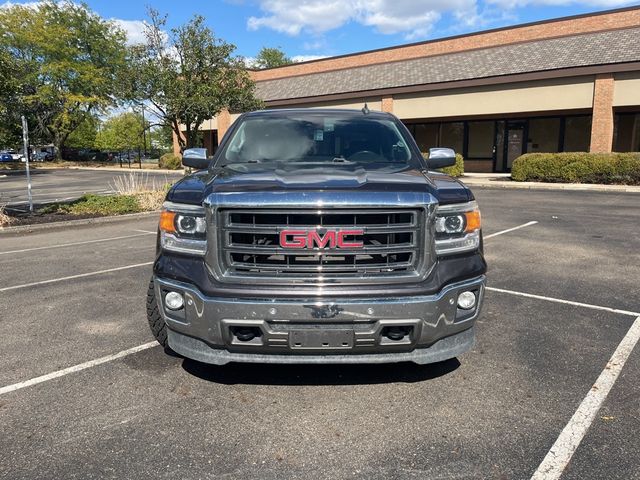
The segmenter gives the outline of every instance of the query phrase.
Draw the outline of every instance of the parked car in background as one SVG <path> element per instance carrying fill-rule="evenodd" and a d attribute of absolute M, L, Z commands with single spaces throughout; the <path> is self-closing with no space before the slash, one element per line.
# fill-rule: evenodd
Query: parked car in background
<path fill-rule="evenodd" d="M 40 151 L 42 152 L 37 152 L 33 154 L 32 153 L 31 160 L 34 161 L 42 162 L 47 161 L 52 161 L 54 160 L 54 156 L 52 153 L 44 151 Z"/>
<path fill-rule="evenodd" d="M 24 156 L 21 154 L 14 150 L 7 150 L 6 153 L 10 154 L 12 157 L 12 161 L 19 161 L 23 160 Z"/>
<path fill-rule="evenodd" d="M 0 155 L 0 162 L 13 162 L 13 156 L 9 153 L 5 152 L 1 152 Z"/>

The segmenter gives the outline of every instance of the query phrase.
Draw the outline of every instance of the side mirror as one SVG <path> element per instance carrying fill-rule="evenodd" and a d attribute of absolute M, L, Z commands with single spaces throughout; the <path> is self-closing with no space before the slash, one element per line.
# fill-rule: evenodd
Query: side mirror
<path fill-rule="evenodd" d="M 429 157 L 427 161 L 428 167 L 431 171 L 432 170 L 455 165 L 456 161 L 456 155 L 453 149 L 447 148 L 429 148 Z"/>
<path fill-rule="evenodd" d="M 207 157 L 207 152 L 206 148 L 191 148 L 193 149 L 188 149 L 183 152 L 182 164 L 185 166 L 191 167 L 195 169 L 200 170 L 208 168 L 210 161 Z"/>

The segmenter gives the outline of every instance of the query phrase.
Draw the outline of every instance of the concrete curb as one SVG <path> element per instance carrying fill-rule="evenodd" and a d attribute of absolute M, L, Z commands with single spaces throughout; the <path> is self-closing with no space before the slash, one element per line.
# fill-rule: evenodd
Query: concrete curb
<path fill-rule="evenodd" d="M 104 224 L 115 223 L 121 221 L 134 220 L 138 218 L 144 218 L 158 215 L 161 211 L 146 212 L 130 214 L 99 217 L 83 219 L 54 222 L 30 225 L 23 225 L 12 227 L 0 227 L 0 237 L 4 234 L 27 233 L 49 230 L 60 228 L 70 228 L 94 224 Z"/>
<path fill-rule="evenodd" d="M 130 172 L 153 173 L 176 174 L 186 174 L 184 169 L 175 170 L 159 169 L 151 169 L 145 168 L 141 169 L 135 168 L 101 167 L 68 166 L 39 166 L 32 169 L 35 170 L 80 170 L 97 171 L 120 172 Z M 16 169 L 14 170 L 6 170 L 12 172 L 25 172 L 25 169 Z"/>
<path fill-rule="evenodd" d="M 617 193 L 640 193 L 640 186 L 626 185 L 581 184 L 541 183 L 543 182 L 519 182 L 500 180 L 471 179 L 462 177 L 458 179 L 470 187 L 485 187 L 492 188 L 515 189 L 544 190 L 573 191 L 587 191 Z"/>
<path fill-rule="evenodd" d="M 85 170 L 96 171 L 128 172 L 156 173 L 175 174 L 186 174 L 184 169 L 177 170 L 157 169 L 147 169 L 129 168 L 103 167 L 91 167 L 71 166 L 66 167 L 59 167 L 59 169 Z"/>

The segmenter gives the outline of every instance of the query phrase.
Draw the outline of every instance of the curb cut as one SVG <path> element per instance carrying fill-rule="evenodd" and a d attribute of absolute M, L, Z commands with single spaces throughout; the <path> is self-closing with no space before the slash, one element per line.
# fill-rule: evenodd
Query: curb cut
<path fill-rule="evenodd" d="M 509 189 L 542 190 L 573 191 L 578 191 L 582 192 L 587 191 L 594 192 L 617 193 L 640 193 L 640 186 L 626 185 L 579 184 L 563 184 L 547 183 L 525 182 L 489 181 L 474 181 L 476 180 L 466 181 L 463 177 L 458 179 L 466 185 L 470 187 L 479 187 Z"/>
<path fill-rule="evenodd" d="M 102 224 L 115 223 L 121 221 L 133 220 L 139 218 L 144 218 L 158 215 L 160 211 L 156 211 L 119 215 L 101 217 L 45 223 L 32 225 L 23 225 L 11 227 L 0 227 L 0 237 L 4 234 L 23 233 L 29 233 L 60 228 L 65 228 L 97 224 Z"/>

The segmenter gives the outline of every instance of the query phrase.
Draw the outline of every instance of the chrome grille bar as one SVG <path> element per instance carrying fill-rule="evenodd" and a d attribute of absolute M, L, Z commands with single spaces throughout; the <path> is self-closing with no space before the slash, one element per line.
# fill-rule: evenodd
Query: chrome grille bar
<path fill-rule="evenodd" d="M 425 210 L 401 208 L 395 209 L 305 209 L 293 210 L 233 208 L 222 208 L 217 211 L 219 261 L 222 272 L 226 278 L 253 278 L 265 280 L 303 279 L 308 282 L 347 279 L 352 280 L 360 278 L 369 280 L 379 277 L 381 281 L 387 281 L 391 277 L 418 277 L 425 244 Z M 358 249 L 322 248 L 317 247 L 301 249 L 285 248 L 279 245 L 279 233 L 285 230 L 313 231 L 322 232 L 328 228 L 345 229 L 357 228 L 365 233 L 357 238 L 363 242 L 363 247 Z"/>

